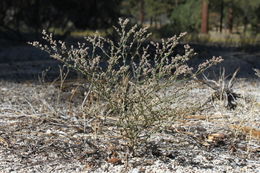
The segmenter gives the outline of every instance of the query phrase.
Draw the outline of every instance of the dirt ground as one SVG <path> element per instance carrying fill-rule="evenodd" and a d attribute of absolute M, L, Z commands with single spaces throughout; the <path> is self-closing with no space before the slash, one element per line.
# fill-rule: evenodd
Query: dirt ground
<path fill-rule="evenodd" d="M 70 90 L 60 91 L 57 85 L 43 84 L 27 82 L 21 83 L 0 81 L 0 114 L 1 118 L 0 125 L 0 168 L 2 172 L 148 172 L 247 172 L 259 172 L 260 162 L 260 104 L 259 81 L 245 81 L 239 80 L 235 91 L 243 96 L 239 101 L 238 107 L 234 110 L 227 110 L 217 103 L 209 103 L 208 108 L 193 115 L 187 115 L 172 122 L 166 122 L 165 128 L 152 135 L 146 143 L 141 145 L 134 157 L 128 156 L 126 142 L 113 124 L 113 118 L 109 119 L 101 125 L 102 120 L 91 117 L 84 119 L 80 111 L 80 105 L 83 99 L 81 95 L 77 95 L 72 101 L 68 101 L 71 95 Z M 190 97 L 205 100 L 207 95 L 212 92 L 208 88 L 202 87 L 193 89 L 190 93 Z M 103 127 L 99 132 L 99 127 Z"/>
<path fill-rule="evenodd" d="M 203 49 L 195 46 L 202 57 L 207 57 L 213 55 L 222 55 L 225 60 L 222 65 L 227 69 L 227 74 L 232 72 L 240 66 L 240 72 L 234 90 L 241 95 L 236 110 L 227 110 L 218 102 L 209 102 L 206 109 L 191 115 L 187 115 L 172 122 L 163 122 L 165 127 L 151 136 L 146 143 L 142 144 L 137 151 L 135 156 L 128 155 L 125 139 L 119 133 L 113 125 L 113 117 L 105 122 L 101 119 L 90 117 L 86 120 L 79 110 L 84 96 L 81 91 L 72 97 L 71 91 L 74 87 L 81 86 L 80 82 L 66 82 L 66 89 L 60 90 L 57 83 L 39 82 L 38 77 L 43 77 L 42 71 L 51 66 L 48 75 L 54 78 L 58 76 L 58 62 L 52 60 L 44 53 L 29 47 L 18 46 L 0 49 L 0 143 L 0 172 L 119 172 L 144 173 L 187 172 L 238 172 L 258 173 L 260 168 L 260 80 L 255 77 L 252 68 L 260 68 L 260 51 L 247 52 L 233 48 L 224 49 L 203 47 Z M 190 99 L 206 100 L 213 91 L 204 86 L 190 90 Z M 205 58 L 198 58 L 191 63 L 196 64 Z M 217 72 L 219 68 L 215 66 L 212 70 Z"/>

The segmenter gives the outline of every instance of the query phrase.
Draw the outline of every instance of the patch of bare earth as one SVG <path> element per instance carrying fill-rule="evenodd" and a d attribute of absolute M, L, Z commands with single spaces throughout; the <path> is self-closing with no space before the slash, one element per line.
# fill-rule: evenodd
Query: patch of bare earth
<path fill-rule="evenodd" d="M 136 151 L 135 156 L 128 155 L 126 141 L 114 125 L 115 118 L 109 117 L 105 120 L 101 117 L 96 119 L 79 110 L 84 97 L 81 84 L 67 82 L 60 90 L 57 84 L 41 84 L 29 83 L 0 82 L 0 171 L 5 172 L 130 172 L 134 173 L 141 172 L 246 172 L 258 172 L 260 167 L 260 87 L 260 81 L 254 81 L 238 80 L 235 91 L 243 96 L 238 100 L 238 107 L 234 110 L 228 110 L 221 106 L 221 102 L 208 103 L 204 111 L 178 118 L 172 122 L 165 122 L 167 126 L 151 136 L 146 143 L 142 144 Z M 203 87 L 192 89 L 189 99 L 200 98 L 203 103 L 213 91 Z"/>

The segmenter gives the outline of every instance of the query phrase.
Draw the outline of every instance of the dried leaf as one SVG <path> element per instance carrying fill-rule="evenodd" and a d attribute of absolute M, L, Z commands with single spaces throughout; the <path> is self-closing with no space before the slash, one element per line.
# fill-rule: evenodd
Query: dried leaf
<path fill-rule="evenodd" d="M 115 165 L 117 164 L 121 164 L 122 162 L 122 160 L 118 158 L 111 158 L 107 160 L 107 162 Z"/>
<path fill-rule="evenodd" d="M 221 133 L 212 133 L 214 134 L 209 134 L 207 138 L 207 141 L 210 142 L 216 142 L 223 141 L 224 137 L 225 139 L 225 134 Z"/>
<path fill-rule="evenodd" d="M 247 135 L 249 135 L 249 136 L 254 138 L 260 140 L 260 130 L 256 129 L 251 127 L 245 126 L 232 125 L 231 128 L 236 129 L 242 132 Z"/>
<path fill-rule="evenodd" d="M 94 162 L 87 162 L 85 166 L 85 171 L 87 171 L 91 169 L 95 166 L 96 163 Z"/>
<path fill-rule="evenodd" d="M 4 138 L 0 137 L 0 144 L 6 147 L 9 147 L 9 144 L 8 143 Z"/>

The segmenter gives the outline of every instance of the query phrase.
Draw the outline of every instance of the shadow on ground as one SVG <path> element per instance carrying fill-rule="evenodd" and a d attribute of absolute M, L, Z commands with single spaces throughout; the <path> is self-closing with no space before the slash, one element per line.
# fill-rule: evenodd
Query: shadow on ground
<path fill-rule="evenodd" d="M 25 44 L 11 44 L 7 41 L 1 40 L 0 53 L 0 80 L 22 81 L 25 80 L 37 80 L 42 76 L 43 72 L 47 70 L 47 77 L 51 80 L 59 76 L 59 68 L 62 64 L 51 58 L 49 56 L 47 53 Z M 224 68 L 226 69 L 226 74 L 232 73 L 238 68 L 240 68 L 240 71 L 238 75 L 239 78 L 256 78 L 252 69 L 256 68 L 260 69 L 260 50 L 256 47 L 248 47 L 244 48 L 238 47 L 229 47 L 213 46 L 197 44 L 192 44 L 191 47 L 193 47 L 198 54 L 198 55 L 191 60 L 190 63 L 193 67 L 213 56 L 222 56 L 225 60 L 220 64 L 209 69 L 205 74 L 213 78 L 218 76 L 221 69 Z M 75 73 L 70 76 L 75 78 Z"/>

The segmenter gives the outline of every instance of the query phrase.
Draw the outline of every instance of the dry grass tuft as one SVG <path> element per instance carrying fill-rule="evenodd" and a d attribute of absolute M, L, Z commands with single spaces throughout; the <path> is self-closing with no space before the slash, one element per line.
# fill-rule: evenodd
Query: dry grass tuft
<path fill-rule="evenodd" d="M 260 77 L 260 70 L 258 69 L 252 69 L 255 71 L 255 75 L 259 77 Z"/>

